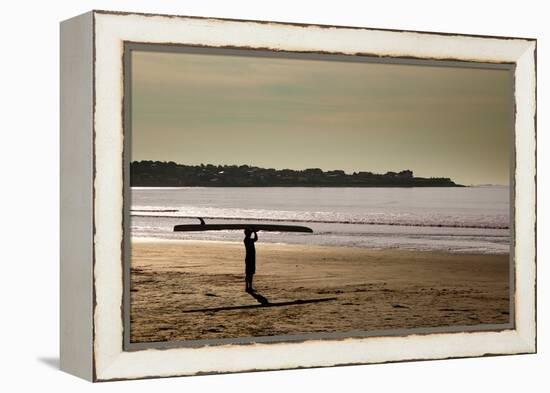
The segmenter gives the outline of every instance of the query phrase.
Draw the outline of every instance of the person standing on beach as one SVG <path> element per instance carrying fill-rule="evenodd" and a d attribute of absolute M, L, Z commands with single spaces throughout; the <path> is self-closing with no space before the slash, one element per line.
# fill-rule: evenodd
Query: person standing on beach
<path fill-rule="evenodd" d="M 253 276 L 255 273 L 256 258 L 255 257 L 255 243 L 258 239 L 257 232 L 249 229 L 245 229 L 244 232 L 245 236 L 244 241 L 246 251 L 245 262 L 245 292 L 253 292 L 254 290 L 252 286 Z M 250 237 L 253 232 L 254 237 Z"/>

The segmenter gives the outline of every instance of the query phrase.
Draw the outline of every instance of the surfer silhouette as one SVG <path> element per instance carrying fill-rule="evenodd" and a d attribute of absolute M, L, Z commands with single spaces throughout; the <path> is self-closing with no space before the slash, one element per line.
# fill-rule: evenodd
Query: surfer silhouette
<path fill-rule="evenodd" d="M 252 286 L 253 276 L 255 273 L 256 258 L 255 251 L 255 243 L 258 239 L 257 232 L 249 229 L 245 229 L 244 232 L 245 236 L 244 241 L 246 251 L 245 262 L 245 292 L 253 292 L 254 290 Z M 250 237 L 253 232 L 254 237 Z"/>

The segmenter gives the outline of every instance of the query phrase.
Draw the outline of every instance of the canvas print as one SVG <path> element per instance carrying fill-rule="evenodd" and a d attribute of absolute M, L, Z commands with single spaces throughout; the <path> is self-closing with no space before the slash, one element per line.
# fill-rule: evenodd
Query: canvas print
<path fill-rule="evenodd" d="M 137 344 L 245 342 L 403 334 L 413 332 L 493 330 L 508 328 L 513 320 L 511 238 L 511 176 L 513 165 L 513 69 L 487 64 L 382 60 L 344 56 L 295 54 L 255 51 L 155 47 L 129 50 L 125 121 L 128 155 L 126 250 L 129 342 Z"/>

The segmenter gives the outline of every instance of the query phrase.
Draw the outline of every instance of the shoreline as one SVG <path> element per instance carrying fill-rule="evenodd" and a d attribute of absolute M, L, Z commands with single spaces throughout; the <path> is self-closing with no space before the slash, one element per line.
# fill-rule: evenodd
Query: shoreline
<path fill-rule="evenodd" d="M 464 255 L 493 255 L 498 256 L 509 255 L 509 251 L 500 253 L 496 252 L 487 253 L 479 252 L 473 252 L 470 250 L 463 251 L 451 250 L 423 250 L 409 249 L 397 247 L 372 247 L 354 246 L 324 245 L 300 243 L 270 242 L 262 242 L 257 245 L 262 247 L 271 245 L 278 246 L 322 248 L 335 249 L 357 249 L 384 252 L 382 251 L 414 253 L 426 253 Z M 242 241 L 200 239 L 174 239 L 138 236 L 132 236 L 129 243 L 142 244 L 152 244 L 156 243 L 165 244 L 172 244 L 192 245 L 193 243 L 204 244 L 236 245 L 242 248 Z"/>

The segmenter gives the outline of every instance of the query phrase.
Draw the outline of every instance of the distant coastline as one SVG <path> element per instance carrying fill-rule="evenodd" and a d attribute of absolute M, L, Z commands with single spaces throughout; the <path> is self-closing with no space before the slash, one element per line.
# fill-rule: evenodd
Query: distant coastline
<path fill-rule="evenodd" d="M 438 177 L 425 178 L 421 177 L 415 177 L 411 170 L 403 170 L 399 172 L 389 172 L 382 174 L 362 171 L 348 174 L 341 170 L 324 171 L 318 168 L 313 168 L 302 170 L 264 168 L 246 165 L 214 165 L 210 164 L 192 165 L 185 165 L 172 162 L 150 161 L 133 161 L 130 166 L 130 186 L 135 187 L 465 187 L 454 182 L 450 178 Z"/>

